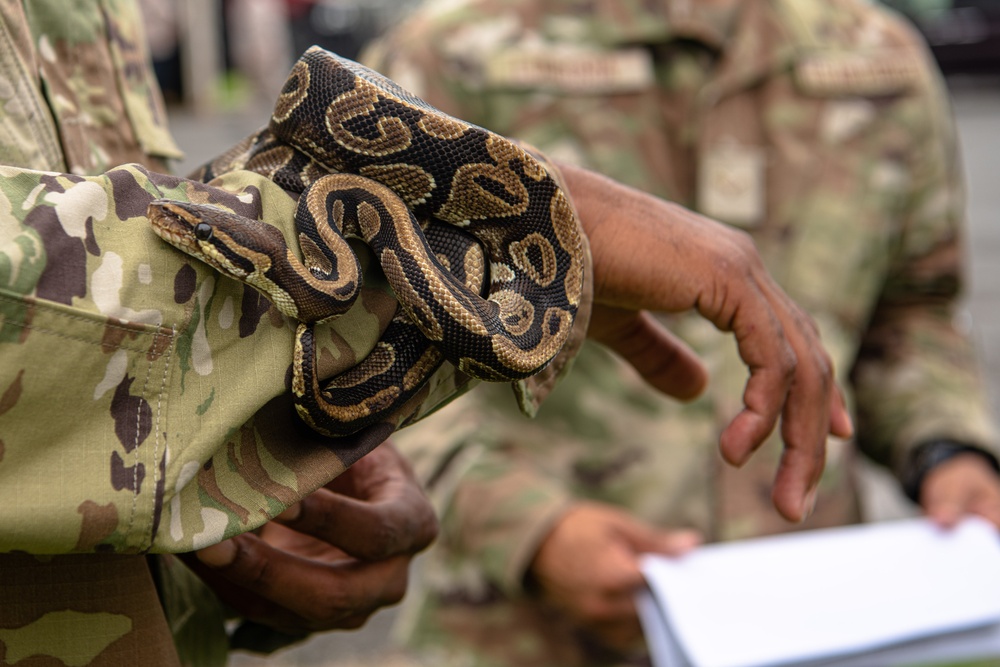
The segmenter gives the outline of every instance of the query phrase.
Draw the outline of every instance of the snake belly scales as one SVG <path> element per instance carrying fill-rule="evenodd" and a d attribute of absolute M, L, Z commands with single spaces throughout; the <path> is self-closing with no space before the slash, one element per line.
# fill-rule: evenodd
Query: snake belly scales
<path fill-rule="evenodd" d="M 472 377 L 489 381 L 511 381 L 534 375 L 556 356 L 570 334 L 583 289 L 584 245 L 578 221 L 567 196 L 542 163 L 514 142 L 436 110 L 370 69 L 314 46 L 292 68 L 267 128 L 248 140 L 242 168 L 264 174 L 289 191 L 300 193 L 295 219 L 301 261 L 276 227 L 203 204 L 156 199 L 147 212 L 155 233 L 172 245 L 262 292 L 284 315 L 297 321 L 291 385 L 297 411 L 306 423 L 323 435 L 344 436 L 384 419 L 417 393 L 445 359 Z M 361 267 L 346 238 L 359 238 L 371 247 L 401 307 L 371 352 L 354 367 L 326 381 L 318 378 L 314 326 L 342 315 L 356 302 L 361 285 Z M 212 177 L 210 164 L 202 177 Z"/>

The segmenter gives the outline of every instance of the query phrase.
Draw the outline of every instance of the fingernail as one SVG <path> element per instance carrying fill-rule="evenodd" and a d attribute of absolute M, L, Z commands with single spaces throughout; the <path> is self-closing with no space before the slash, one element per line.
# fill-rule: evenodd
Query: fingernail
<path fill-rule="evenodd" d="M 298 519 L 302 512 L 300 503 L 295 503 L 279 514 L 275 518 L 282 521 L 293 521 Z"/>
<path fill-rule="evenodd" d="M 806 521 L 814 512 L 817 501 L 818 489 L 815 488 L 810 491 L 803 502 L 802 511 L 802 517 L 799 523 Z"/>
<path fill-rule="evenodd" d="M 203 563 L 211 567 L 218 568 L 224 567 L 230 565 L 235 559 L 237 548 L 236 544 L 231 540 L 227 540 L 220 543 L 198 550 L 196 553 L 197 558 Z"/>

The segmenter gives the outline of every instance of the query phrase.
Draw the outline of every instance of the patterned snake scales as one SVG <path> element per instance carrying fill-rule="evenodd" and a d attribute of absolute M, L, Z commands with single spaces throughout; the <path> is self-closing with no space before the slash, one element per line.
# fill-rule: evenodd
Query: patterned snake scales
<path fill-rule="evenodd" d="M 475 378 L 491 381 L 517 380 L 537 373 L 557 354 L 569 336 L 581 296 L 584 271 L 584 244 L 572 205 L 546 168 L 516 143 L 441 113 L 375 72 L 314 46 L 295 65 L 282 91 L 268 128 L 248 140 L 250 157 L 239 167 L 265 174 L 289 191 L 301 192 L 295 217 L 301 260 L 290 250 L 278 228 L 206 205 L 157 199 L 149 208 L 150 223 L 161 238 L 226 275 L 256 287 L 287 317 L 298 321 L 291 385 L 300 417 L 323 435 L 348 435 L 387 416 L 416 394 L 445 359 Z M 348 311 L 359 294 L 362 277 L 359 261 L 345 239 L 360 238 L 372 248 L 401 307 L 374 348 L 358 365 L 324 382 L 317 377 L 314 326 Z"/>

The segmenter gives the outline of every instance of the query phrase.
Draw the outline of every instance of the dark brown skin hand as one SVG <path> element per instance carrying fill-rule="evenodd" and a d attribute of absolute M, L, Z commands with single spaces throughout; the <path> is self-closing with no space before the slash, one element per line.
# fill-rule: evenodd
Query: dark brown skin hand
<path fill-rule="evenodd" d="M 719 446 L 724 458 L 733 465 L 742 466 L 780 422 L 785 447 L 771 494 L 777 510 L 790 521 L 802 521 L 812 510 L 816 488 L 825 460 L 826 436 L 850 437 L 853 428 L 843 398 L 835 383 L 831 363 L 812 320 L 773 281 L 748 235 L 579 167 L 561 166 L 564 178 L 591 245 L 594 260 L 595 310 L 589 335 L 622 354 L 655 388 L 683 399 L 701 392 L 707 377 L 698 359 L 643 311 L 680 312 L 693 309 L 723 331 L 732 332 L 750 374 L 743 396 L 744 408 L 723 431 Z"/>
<path fill-rule="evenodd" d="M 438 533 L 436 516 L 405 459 L 387 442 L 360 460 L 330 484 L 303 499 L 255 533 L 247 533 L 183 557 L 223 601 L 243 617 L 294 636 L 318 631 L 359 628 L 377 609 L 400 602 L 406 590 L 409 565 L 413 557 L 431 543 Z"/>
<path fill-rule="evenodd" d="M 976 454 L 959 454 L 934 467 L 926 476 L 921 487 L 920 497 L 923 510 L 927 516 L 945 528 L 955 526 L 963 516 L 978 515 L 1000 529 L 1000 477 L 982 457 Z"/>
<path fill-rule="evenodd" d="M 530 571 L 544 601 L 562 612 L 576 624 L 592 633 L 606 645 L 625 651 L 641 638 L 642 632 L 634 601 L 635 592 L 645 584 L 639 566 L 639 558 L 644 552 L 678 556 L 702 543 L 701 535 L 692 530 L 662 530 L 644 523 L 616 507 L 599 503 L 581 502 L 571 507 L 549 532 L 532 561 Z"/>

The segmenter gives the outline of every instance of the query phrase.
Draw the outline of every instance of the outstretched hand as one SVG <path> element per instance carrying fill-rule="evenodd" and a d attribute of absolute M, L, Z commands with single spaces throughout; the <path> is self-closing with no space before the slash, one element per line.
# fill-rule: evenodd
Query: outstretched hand
<path fill-rule="evenodd" d="M 410 560 L 436 538 L 438 526 L 434 510 L 424 495 L 407 462 L 390 443 L 383 443 L 322 489 L 311 494 L 254 533 L 243 534 L 184 557 L 186 561 L 225 603 L 244 618 L 291 636 L 302 636 L 315 631 L 360 628 L 377 609 L 399 602 L 405 594 Z"/>
<path fill-rule="evenodd" d="M 834 382 L 832 366 L 813 321 L 773 281 L 748 235 L 665 201 L 578 167 L 561 166 L 563 176 L 590 242 L 594 260 L 595 308 L 589 335 L 622 354 L 653 386 L 671 395 L 687 399 L 699 393 L 706 382 L 705 370 L 692 352 L 657 324 L 644 310 L 676 312 L 694 309 L 721 330 L 733 333 L 750 376 L 743 395 L 744 409 L 725 429 L 720 440 L 721 453 L 730 464 L 742 466 L 780 422 L 785 448 L 771 495 L 778 511 L 789 520 L 802 521 L 811 511 L 825 459 L 826 436 L 850 437 L 853 428 L 842 395 Z"/>

